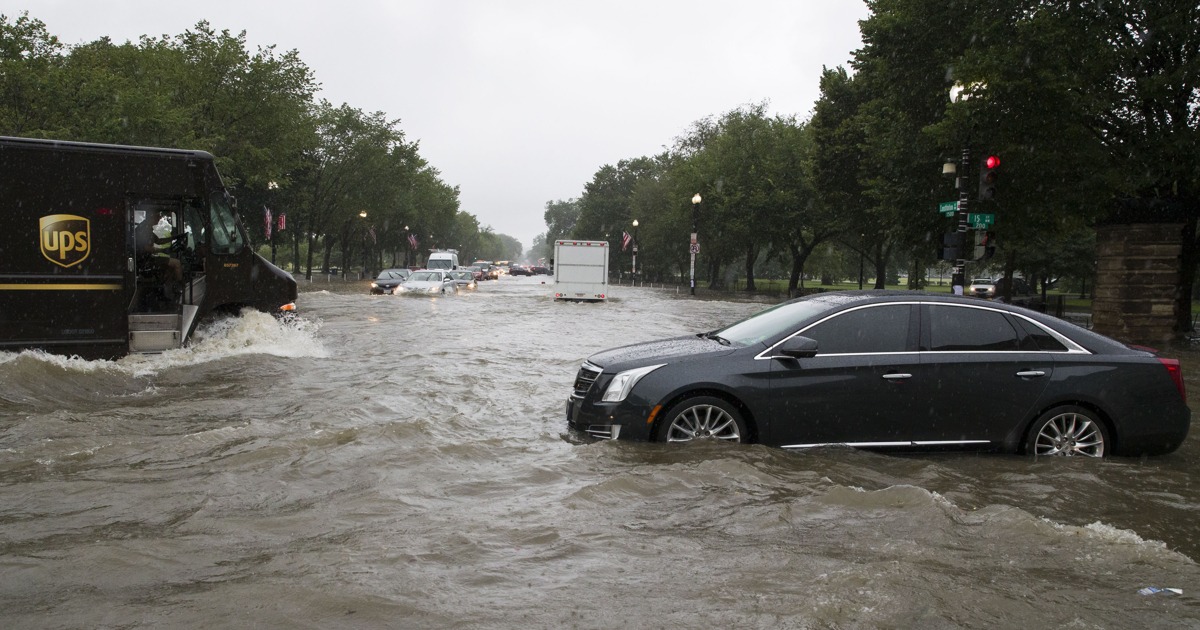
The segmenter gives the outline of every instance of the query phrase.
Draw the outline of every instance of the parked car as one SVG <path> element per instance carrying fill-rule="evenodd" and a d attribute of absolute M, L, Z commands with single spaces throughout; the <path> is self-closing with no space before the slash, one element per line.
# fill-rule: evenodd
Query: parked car
<path fill-rule="evenodd" d="M 995 280 L 988 278 L 982 278 L 980 279 L 973 279 L 970 284 L 966 289 L 965 295 L 988 299 L 995 297 L 996 293 Z"/>
<path fill-rule="evenodd" d="M 473 273 L 468 270 L 460 270 L 449 272 L 456 282 L 459 289 L 473 290 L 477 288 L 477 284 Z"/>
<path fill-rule="evenodd" d="M 424 295 L 435 294 L 458 294 L 457 283 L 448 270 L 426 270 L 414 271 L 407 280 L 395 288 L 394 293 L 398 295 L 409 294 Z"/>
<path fill-rule="evenodd" d="M 792 449 L 837 445 L 886 450 L 966 449 L 1048 455 L 1108 456 L 1168 453 L 1177 449 L 1189 430 L 1190 416 L 1179 362 L 1143 348 L 1128 346 L 1064 321 L 1012 305 L 950 295 L 901 291 L 827 292 L 786 302 L 713 332 L 621 347 L 591 355 L 579 370 L 566 408 L 569 427 L 597 438 L 684 442 L 699 439 L 760 443 Z"/>
<path fill-rule="evenodd" d="M 1007 301 L 1012 304 L 1040 311 L 1045 310 L 1042 298 L 1023 278 L 1013 277 L 1013 289 L 1008 298 L 1004 298 L 1008 284 L 1008 278 L 1000 278 L 996 283 L 995 298 L 1002 301 Z"/>
<path fill-rule="evenodd" d="M 411 272 L 407 269 L 384 269 L 379 274 L 371 284 L 370 289 L 370 294 L 391 294 L 397 286 L 405 281 Z"/>

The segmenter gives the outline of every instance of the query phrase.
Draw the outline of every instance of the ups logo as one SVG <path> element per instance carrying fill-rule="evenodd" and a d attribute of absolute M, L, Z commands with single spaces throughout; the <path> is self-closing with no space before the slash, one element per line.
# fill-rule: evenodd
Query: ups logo
<path fill-rule="evenodd" d="M 40 248 L 43 256 L 55 264 L 68 268 L 82 263 L 90 254 L 90 221 L 85 218 L 73 215 L 58 214 L 44 216 L 39 219 Z"/>

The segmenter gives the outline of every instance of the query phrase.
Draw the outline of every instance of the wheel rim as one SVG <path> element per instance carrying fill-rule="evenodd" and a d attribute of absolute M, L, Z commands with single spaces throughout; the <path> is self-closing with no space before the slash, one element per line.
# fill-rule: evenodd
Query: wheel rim
<path fill-rule="evenodd" d="M 690 407 L 684 410 L 673 419 L 667 433 L 667 442 L 686 442 L 695 440 L 708 439 L 739 442 L 741 438 L 739 427 L 733 416 L 723 409 L 713 405 L 702 404 Z"/>
<path fill-rule="evenodd" d="M 1035 444 L 1035 454 L 1053 456 L 1075 456 L 1102 457 L 1104 453 L 1104 437 L 1098 424 L 1087 416 L 1076 413 L 1062 413 L 1052 418 L 1043 425 L 1037 436 Z"/>

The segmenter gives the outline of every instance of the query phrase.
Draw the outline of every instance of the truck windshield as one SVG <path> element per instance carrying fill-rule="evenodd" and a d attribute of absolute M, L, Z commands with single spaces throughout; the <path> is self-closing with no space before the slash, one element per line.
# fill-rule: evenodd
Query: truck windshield
<path fill-rule="evenodd" d="M 449 270 L 451 267 L 451 261 L 448 259 L 431 259 L 427 261 L 427 268 L 432 269 L 444 269 Z"/>
<path fill-rule="evenodd" d="M 216 254 L 232 254 L 240 252 L 244 245 L 244 238 L 237 221 L 236 215 L 230 206 L 225 191 L 214 191 L 210 198 L 210 211 L 212 227 L 212 252 Z"/>

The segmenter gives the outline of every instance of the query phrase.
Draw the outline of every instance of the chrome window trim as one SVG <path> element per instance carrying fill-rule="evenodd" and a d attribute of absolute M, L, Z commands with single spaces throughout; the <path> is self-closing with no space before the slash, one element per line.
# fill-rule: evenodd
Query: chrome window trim
<path fill-rule="evenodd" d="M 903 352 L 853 353 L 818 354 L 817 357 L 878 356 L 917 354 L 963 353 L 996 355 L 1001 354 L 1028 354 L 1033 353 L 1051 355 L 1093 354 L 1067 337 L 1031 318 L 1022 314 L 1001 309 L 993 308 L 983 304 L 963 304 L 914 300 L 910 301 L 886 302 L 858 306 L 832 314 L 813 323 L 781 340 L 755 356 L 755 360 L 787 359 L 792 357 L 769 354 L 778 346 L 796 336 L 800 336 L 809 329 L 834 317 L 860 309 L 891 305 L 945 306 L 983 310 L 1013 316 L 1028 322 L 1052 336 L 1066 347 L 1067 351 L 1033 350 L 970 350 L 936 351 L 931 350 Z"/>

